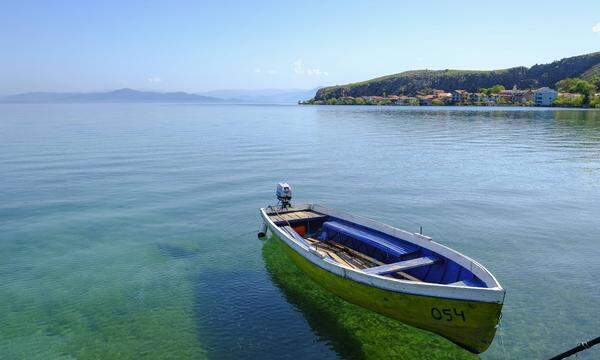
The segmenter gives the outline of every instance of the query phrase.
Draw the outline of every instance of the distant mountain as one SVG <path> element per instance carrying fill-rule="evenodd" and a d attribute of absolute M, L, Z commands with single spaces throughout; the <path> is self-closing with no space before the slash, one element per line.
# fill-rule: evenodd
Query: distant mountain
<path fill-rule="evenodd" d="M 500 70 L 484 71 L 458 70 L 423 70 L 409 71 L 356 83 L 327 87 L 318 90 L 314 98 L 320 100 L 350 96 L 356 96 L 414 95 L 420 91 L 428 89 L 454 90 L 463 89 L 472 92 L 498 84 L 510 89 L 514 86 L 525 89 L 545 86 L 554 87 L 556 82 L 568 77 L 581 77 L 600 86 L 600 52 L 587 54 L 563 59 L 547 64 L 535 65 L 529 68 L 525 67 L 518 67 Z"/>
<path fill-rule="evenodd" d="M 200 93 L 201 95 L 215 97 L 229 100 L 233 102 L 268 104 L 275 104 L 296 103 L 300 100 L 306 100 L 312 98 L 318 89 L 263 89 L 261 90 L 219 90 L 204 92 Z"/>
<path fill-rule="evenodd" d="M 276 89 L 254 90 L 224 90 L 210 91 L 196 94 L 183 92 L 163 92 L 141 91 L 126 88 L 117 90 L 104 92 L 74 93 L 36 92 L 25 93 L 0 97 L 0 103 L 109 103 L 113 102 L 130 103 L 149 103 L 154 102 L 177 103 L 227 103 L 294 104 L 301 100 L 310 99 L 318 89 Z"/>
<path fill-rule="evenodd" d="M 170 103 L 222 103 L 226 101 L 219 98 L 200 95 L 183 92 L 161 92 L 139 91 L 131 89 L 120 89 L 115 91 L 84 93 L 62 93 L 38 92 L 26 93 L 1 97 L 0 102 L 5 103 L 107 103 L 111 102 L 134 103 L 157 103 L 161 102 Z"/>

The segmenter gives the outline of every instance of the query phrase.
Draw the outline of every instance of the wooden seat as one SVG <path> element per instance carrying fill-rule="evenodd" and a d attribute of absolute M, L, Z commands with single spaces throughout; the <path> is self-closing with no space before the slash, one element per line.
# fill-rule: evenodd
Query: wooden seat
<path fill-rule="evenodd" d="M 327 216 L 310 210 L 304 211 L 298 211 L 277 213 L 268 215 L 274 221 L 276 225 L 280 226 L 285 225 L 290 223 L 294 223 L 301 222 L 309 220 L 311 221 L 316 220 L 323 220 L 327 218 Z"/>
<path fill-rule="evenodd" d="M 378 266 L 363 270 L 367 274 L 379 275 L 383 275 L 407 270 L 415 268 L 434 264 L 440 260 L 436 257 L 432 256 L 426 256 L 417 258 L 384 265 Z"/>

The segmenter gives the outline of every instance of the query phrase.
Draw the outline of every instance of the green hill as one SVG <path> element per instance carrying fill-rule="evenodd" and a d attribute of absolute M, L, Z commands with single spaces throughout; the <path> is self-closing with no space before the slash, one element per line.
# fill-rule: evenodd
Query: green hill
<path fill-rule="evenodd" d="M 472 92 L 498 84 L 511 88 L 515 85 L 519 88 L 535 88 L 544 86 L 553 87 L 557 81 L 569 77 L 581 77 L 600 86 L 600 52 L 587 54 L 563 59 L 547 64 L 535 65 L 529 68 L 525 67 L 516 67 L 507 69 L 487 71 L 457 70 L 423 70 L 409 71 L 377 78 L 361 82 L 322 88 L 315 94 L 315 100 L 322 100 L 347 96 L 359 96 L 414 95 L 420 91 L 427 89 L 455 90 L 462 89 Z"/>
<path fill-rule="evenodd" d="M 599 63 L 589 69 L 579 77 L 594 84 L 596 84 L 596 86 L 600 88 L 600 63 Z"/>

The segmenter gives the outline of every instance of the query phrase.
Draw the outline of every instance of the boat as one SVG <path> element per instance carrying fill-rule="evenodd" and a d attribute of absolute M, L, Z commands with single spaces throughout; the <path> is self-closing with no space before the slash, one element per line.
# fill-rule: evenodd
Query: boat
<path fill-rule="evenodd" d="M 316 204 L 291 205 L 291 189 L 287 183 L 280 183 L 277 187 L 278 204 L 260 208 L 263 223 L 258 237 L 267 236 L 281 242 L 291 259 L 307 276 L 332 293 L 347 301 L 410 325 L 438 334 L 473 353 L 483 353 L 491 344 L 497 329 L 505 296 L 505 290 L 488 270 L 476 261 L 431 239 L 421 233 L 412 233 L 360 216 L 354 215 Z"/>

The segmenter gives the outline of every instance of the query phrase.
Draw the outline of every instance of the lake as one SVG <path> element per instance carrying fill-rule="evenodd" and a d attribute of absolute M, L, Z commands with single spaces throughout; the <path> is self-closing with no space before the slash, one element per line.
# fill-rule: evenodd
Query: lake
<path fill-rule="evenodd" d="M 355 331 L 333 311 L 326 321 L 318 319 L 321 305 L 286 286 L 285 259 L 269 260 L 280 255 L 255 236 L 259 225 L 258 208 L 275 202 L 275 183 L 285 180 L 292 185 L 296 202 L 313 201 L 366 216 L 413 232 L 418 230 L 484 264 L 507 290 L 501 325 L 491 348 L 481 356 L 487 359 L 546 358 L 598 335 L 600 302 L 600 111 L 517 108 L 427 108 L 264 105 L 90 104 L 49 105 L 0 105 L 0 357 L 9 359 L 86 358 L 326 358 L 355 357 L 355 352 L 370 347 L 370 335 L 353 335 Z M 386 335 L 402 354 L 420 354 L 424 347 L 458 348 L 438 336 L 401 327 L 403 339 L 419 338 L 419 342 L 394 344 L 394 333 Z M 349 306 L 377 331 L 386 332 L 383 319 Z M 580 354 L 580 358 L 600 357 L 600 348 Z"/>

